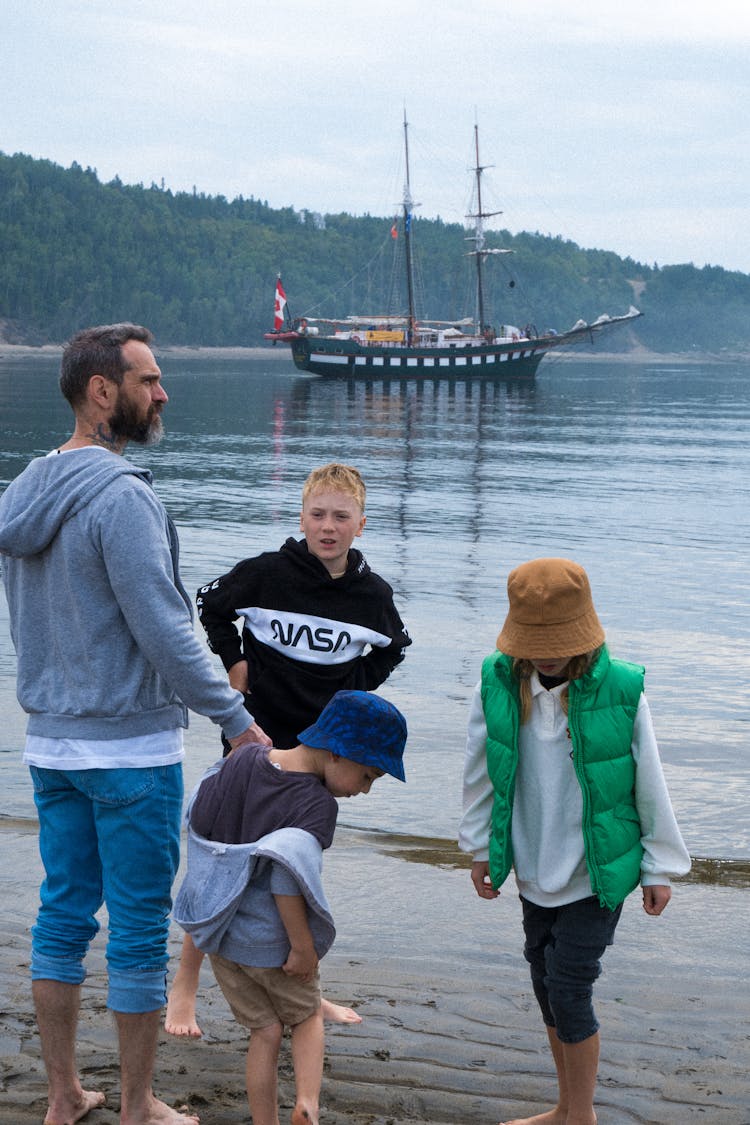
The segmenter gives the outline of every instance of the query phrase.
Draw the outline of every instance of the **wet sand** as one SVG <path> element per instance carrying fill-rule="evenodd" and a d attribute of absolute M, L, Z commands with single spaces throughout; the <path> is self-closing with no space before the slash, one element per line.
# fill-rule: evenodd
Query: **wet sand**
<path fill-rule="evenodd" d="M 364 1019 L 360 1026 L 328 1025 L 321 1125 L 492 1125 L 507 1118 L 540 1112 L 553 1098 L 555 1083 L 521 952 L 520 908 L 510 884 L 494 904 L 477 899 L 453 846 L 349 830 L 341 826 L 325 864 L 325 880 L 338 928 L 337 941 L 321 967 L 326 994 L 356 1007 Z M 748 1001 L 747 878 L 742 885 L 679 883 L 665 916 L 655 920 L 642 913 L 637 894 L 630 897 L 597 989 L 597 1010 L 603 1028 L 598 1104 L 600 1125 L 686 1125 L 750 1125 L 750 1005 Z M 46 1085 L 32 1011 L 28 971 L 29 945 L 40 871 L 33 823 L 0 820 L 0 885 L 5 910 L 0 932 L 0 1121 L 5 1125 L 39 1125 L 44 1118 Z M 190 1106 L 206 1125 L 249 1125 L 244 1088 L 245 1031 L 236 1025 L 205 964 L 198 1013 L 206 1037 L 201 1041 L 179 1041 L 162 1033 L 154 1087 L 169 1104 Z M 88 1115 L 92 1125 L 116 1125 L 118 1077 L 113 1027 L 105 1007 L 104 934 L 99 935 L 90 954 L 79 1032 L 79 1062 L 86 1086 L 106 1092 L 107 1106 Z M 293 1085 L 288 1051 L 285 1047 L 281 1086 L 281 1122 L 289 1120 Z M 182 934 L 174 929 L 171 952 L 176 955 Z"/>

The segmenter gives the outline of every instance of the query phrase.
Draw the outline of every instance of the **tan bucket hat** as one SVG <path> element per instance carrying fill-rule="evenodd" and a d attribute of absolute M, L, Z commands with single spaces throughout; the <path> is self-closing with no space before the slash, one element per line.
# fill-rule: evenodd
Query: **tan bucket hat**
<path fill-rule="evenodd" d="M 497 641 L 497 648 L 508 655 L 529 660 L 570 657 L 594 650 L 604 642 L 605 635 L 594 608 L 589 582 L 585 570 L 578 564 L 565 558 L 541 558 L 520 565 L 510 573 L 507 584 L 509 611 Z"/>

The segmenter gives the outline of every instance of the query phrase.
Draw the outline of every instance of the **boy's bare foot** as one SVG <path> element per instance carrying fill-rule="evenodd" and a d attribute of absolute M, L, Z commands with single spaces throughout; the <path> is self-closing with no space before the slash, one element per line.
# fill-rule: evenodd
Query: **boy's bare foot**
<path fill-rule="evenodd" d="M 197 1022 L 195 1007 L 195 998 L 193 993 L 184 993 L 176 984 L 168 996 L 164 1027 L 166 1032 L 177 1037 L 200 1038 L 203 1033 Z M 321 1011 L 324 1021 L 346 1024 L 362 1023 L 362 1017 L 353 1009 L 321 998 Z"/>
<path fill-rule="evenodd" d="M 362 1018 L 354 1009 L 337 1004 L 323 997 L 321 1000 L 321 1012 L 324 1020 L 329 1022 L 344 1023 L 358 1023 L 362 1022 Z"/>
<path fill-rule="evenodd" d="M 291 1119 L 291 1125 L 318 1125 L 318 1121 L 317 1116 L 313 1117 L 310 1112 L 306 1109 L 295 1107 Z"/>
<path fill-rule="evenodd" d="M 499 1125 L 568 1125 L 569 1119 L 566 1111 L 562 1110 L 557 1106 L 554 1109 L 534 1116 L 514 1119 L 499 1123 Z M 597 1125 L 597 1119 L 594 1115 L 586 1125 Z"/>
<path fill-rule="evenodd" d="M 168 995 L 164 1026 L 166 1032 L 177 1037 L 200 1038 L 203 1033 L 197 1022 L 195 1006 L 195 995 L 191 992 L 185 993 L 176 985 Z"/>
<path fill-rule="evenodd" d="M 44 1120 L 44 1125 L 72 1125 L 81 1120 L 92 1110 L 101 1106 L 105 1103 L 105 1093 L 82 1090 L 80 1098 L 74 1103 L 68 1106 L 58 1105 L 54 1107 L 50 1106 Z"/>
<path fill-rule="evenodd" d="M 526 1118 L 517 1118 L 504 1122 L 500 1122 L 499 1125 L 566 1125 L 567 1118 L 567 1114 L 556 1109 Z"/>

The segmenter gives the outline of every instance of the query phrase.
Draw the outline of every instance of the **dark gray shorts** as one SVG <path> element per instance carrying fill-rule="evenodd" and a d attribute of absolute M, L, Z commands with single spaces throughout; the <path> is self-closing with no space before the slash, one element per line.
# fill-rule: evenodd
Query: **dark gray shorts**
<path fill-rule="evenodd" d="M 608 945 L 613 943 L 615 930 L 622 911 L 622 905 L 613 911 L 601 906 L 597 898 L 592 896 L 560 907 L 549 908 L 536 905 L 521 897 L 525 938 L 524 955 L 530 966 L 532 985 L 546 1025 L 555 1028 L 559 1039 L 567 1043 L 579 1043 L 595 1034 L 599 1027 L 592 1005 L 593 984 L 601 972 L 600 959 Z"/>

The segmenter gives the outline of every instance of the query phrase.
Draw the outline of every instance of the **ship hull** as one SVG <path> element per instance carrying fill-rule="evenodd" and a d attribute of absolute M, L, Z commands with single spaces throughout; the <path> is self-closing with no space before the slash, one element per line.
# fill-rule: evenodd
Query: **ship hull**
<path fill-rule="evenodd" d="M 361 346 L 352 341 L 300 336 L 289 341 L 294 364 L 299 370 L 329 378 L 350 379 L 395 378 L 491 378 L 516 377 L 533 378 L 540 363 L 548 348 L 535 341 L 524 341 L 511 345 L 487 345 L 432 348 Z"/>

